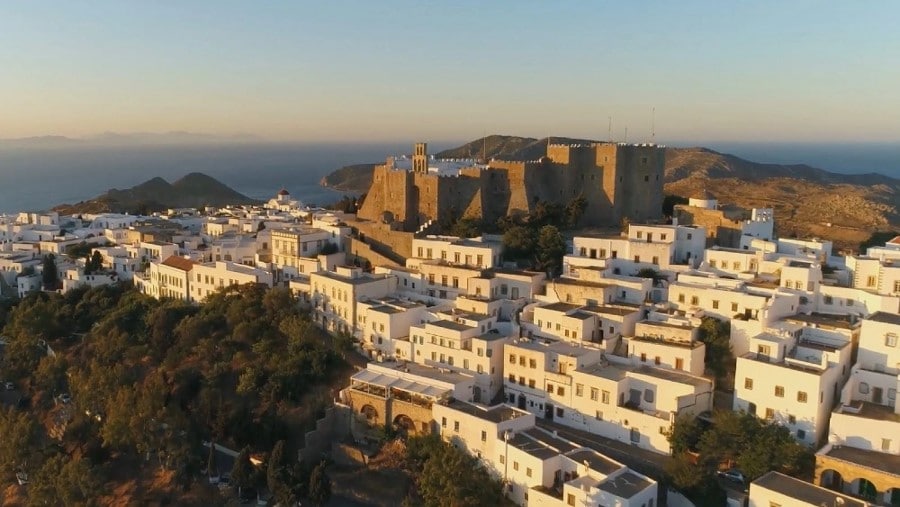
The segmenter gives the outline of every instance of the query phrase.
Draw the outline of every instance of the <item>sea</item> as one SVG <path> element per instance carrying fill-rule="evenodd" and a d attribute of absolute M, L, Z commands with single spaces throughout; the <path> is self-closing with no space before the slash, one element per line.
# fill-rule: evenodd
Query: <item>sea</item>
<path fill-rule="evenodd" d="M 191 172 L 201 172 L 213 177 L 251 198 L 266 200 L 282 188 L 289 190 L 293 197 L 307 204 L 326 204 L 340 199 L 344 194 L 318 185 L 322 177 L 345 165 L 383 161 L 386 157 L 410 152 L 410 143 L 380 144 L 305 144 L 244 143 L 232 145 L 220 144 L 153 146 L 0 146 L 0 213 L 45 210 L 62 203 L 75 203 L 95 197 L 112 188 L 128 188 L 157 176 L 173 181 Z M 856 174 L 874 172 L 900 178 L 900 143 L 862 144 L 732 143 L 699 143 L 678 143 L 673 146 L 703 146 L 757 162 L 785 164 L 801 163 L 836 172 Z M 461 143 L 432 144 L 430 152 L 452 147 Z"/>

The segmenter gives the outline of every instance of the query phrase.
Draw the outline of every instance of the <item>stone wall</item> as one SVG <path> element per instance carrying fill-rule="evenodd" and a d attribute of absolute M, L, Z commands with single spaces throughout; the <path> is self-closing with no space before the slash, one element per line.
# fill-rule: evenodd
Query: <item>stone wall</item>
<path fill-rule="evenodd" d="M 318 462 L 323 453 L 329 450 L 335 435 L 335 411 L 333 407 L 326 410 L 325 414 L 321 419 L 317 420 L 315 430 L 308 432 L 304 435 L 303 447 L 298 450 L 298 460 L 311 464 Z"/>

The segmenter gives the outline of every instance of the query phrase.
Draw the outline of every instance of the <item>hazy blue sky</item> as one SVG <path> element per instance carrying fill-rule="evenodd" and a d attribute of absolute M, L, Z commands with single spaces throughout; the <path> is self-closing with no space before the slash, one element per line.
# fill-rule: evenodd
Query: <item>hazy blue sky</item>
<path fill-rule="evenodd" d="M 743 1 L 669 2 L 462 1 L 430 2 L 381 0 L 296 2 L 214 1 L 42 1 L 0 2 L 0 138 L 53 134 L 80 136 L 109 131 L 126 132 L 183 130 L 212 133 L 250 133 L 274 139 L 373 141 L 398 140 L 463 140 L 489 133 L 607 137 L 607 118 L 613 116 L 614 138 L 649 139 L 651 107 L 655 107 L 657 140 L 897 141 L 900 132 L 900 2 Z"/>

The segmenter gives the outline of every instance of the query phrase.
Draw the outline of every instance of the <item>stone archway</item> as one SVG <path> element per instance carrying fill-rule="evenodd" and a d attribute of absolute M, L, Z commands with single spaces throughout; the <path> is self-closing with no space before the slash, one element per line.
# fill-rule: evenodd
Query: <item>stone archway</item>
<path fill-rule="evenodd" d="M 900 487 L 895 487 L 887 490 L 884 495 L 884 502 L 892 507 L 900 507 Z"/>
<path fill-rule="evenodd" d="M 870 481 L 864 478 L 857 478 L 850 483 L 850 494 L 854 495 L 869 501 L 873 502 L 877 499 L 878 492 L 874 484 Z"/>
<path fill-rule="evenodd" d="M 838 492 L 844 492 L 844 482 L 840 472 L 830 469 L 822 471 L 819 485 L 828 489 Z"/>
<path fill-rule="evenodd" d="M 416 434 L 416 427 L 414 421 L 408 416 L 404 414 L 398 414 L 393 421 L 393 428 L 404 437 Z"/>
<path fill-rule="evenodd" d="M 366 404 L 361 407 L 360 413 L 365 417 L 367 422 L 371 425 L 376 424 L 378 420 L 379 415 L 377 409 L 370 404 Z"/>

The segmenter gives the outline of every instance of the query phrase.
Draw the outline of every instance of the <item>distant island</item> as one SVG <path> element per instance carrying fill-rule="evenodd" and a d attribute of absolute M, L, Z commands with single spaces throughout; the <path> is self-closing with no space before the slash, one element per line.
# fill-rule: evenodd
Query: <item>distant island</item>
<path fill-rule="evenodd" d="M 771 207 L 775 209 L 780 234 L 786 236 L 817 237 L 831 240 L 841 246 L 857 245 L 875 232 L 900 226 L 900 180 L 879 174 L 840 174 L 805 165 L 783 165 L 758 163 L 700 147 L 687 148 L 668 148 L 665 165 L 665 194 L 686 197 L 707 192 L 723 202 L 744 207 Z M 535 160 L 544 155 L 548 140 L 514 136 L 493 135 L 435 154 L 437 159 L 469 158 L 476 159 Z M 361 194 L 368 191 L 376 162 L 342 167 L 321 179 L 322 186 L 349 193 Z M 596 142 L 591 140 L 553 137 L 551 143 L 578 144 Z"/>
<path fill-rule="evenodd" d="M 56 206 L 53 210 L 65 215 L 108 212 L 141 214 L 164 210 L 170 208 L 216 206 L 224 206 L 230 204 L 258 204 L 259 202 L 236 191 L 212 177 L 195 171 L 171 183 L 160 177 L 156 177 L 128 189 L 111 189 L 96 198 L 72 204 L 63 204 Z"/>

